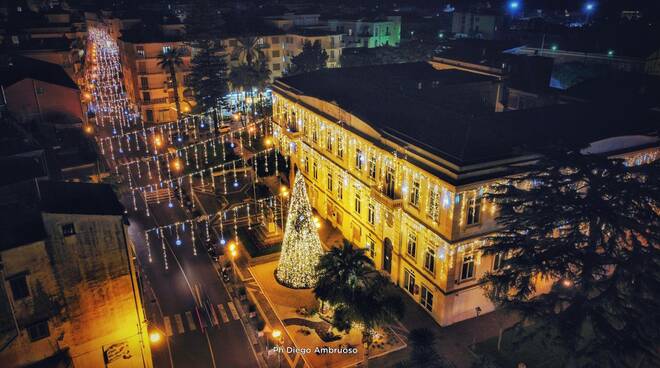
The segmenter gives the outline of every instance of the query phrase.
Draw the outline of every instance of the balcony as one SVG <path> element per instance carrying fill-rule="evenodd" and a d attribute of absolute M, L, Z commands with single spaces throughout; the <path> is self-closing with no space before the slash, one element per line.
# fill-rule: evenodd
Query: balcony
<path fill-rule="evenodd" d="M 377 185 L 372 185 L 371 189 L 372 195 L 377 201 L 392 209 L 400 208 L 402 205 L 402 200 L 400 196 L 395 193 L 391 196 L 385 193 L 379 189 Z"/>
<path fill-rule="evenodd" d="M 169 98 L 165 97 L 161 97 L 163 98 L 153 98 L 149 100 L 144 100 L 142 101 L 142 105 L 148 105 L 165 104 L 169 103 Z"/>
<path fill-rule="evenodd" d="M 301 133 L 298 129 L 296 125 L 297 124 L 291 123 L 283 123 L 281 124 L 284 134 L 291 139 L 296 139 L 300 137 Z"/>

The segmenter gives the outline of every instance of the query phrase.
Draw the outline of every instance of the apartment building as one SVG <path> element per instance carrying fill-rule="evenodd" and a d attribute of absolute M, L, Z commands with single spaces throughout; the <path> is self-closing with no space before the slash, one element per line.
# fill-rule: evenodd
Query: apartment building
<path fill-rule="evenodd" d="M 465 37 L 487 39 L 496 39 L 497 33 L 501 28 L 502 17 L 494 12 L 490 12 L 483 10 L 478 12 L 462 11 L 454 12 L 452 16 L 451 28 L 451 32 L 455 34 L 459 37 Z"/>
<path fill-rule="evenodd" d="M 185 80 L 189 72 L 191 60 L 191 48 L 183 42 L 182 36 L 174 34 L 154 35 L 130 30 L 124 32 L 118 40 L 126 89 L 129 96 L 138 103 L 142 118 L 148 122 L 158 123 L 175 120 L 177 116 L 174 100 L 175 91 L 179 94 L 182 112 L 190 111 L 195 104 L 193 97 L 185 87 Z M 176 69 L 177 88 L 175 89 L 169 71 L 158 66 L 159 56 L 165 51 L 176 48 L 183 50 L 182 65 Z"/>
<path fill-rule="evenodd" d="M 0 244 L 0 279 L 0 360 L 4 366 L 111 367 L 151 367 L 152 363 L 145 316 L 134 262 L 135 252 L 127 237 L 124 210 L 109 185 L 40 181 L 29 181 L 17 185 L 0 188 L 0 212 L 3 220 L 0 225 L 3 235 Z"/>
<path fill-rule="evenodd" d="M 312 207 L 355 245 L 365 249 L 380 270 L 384 272 L 441 325 L 447 325 L 492 311 L 494 306 L 484 295 L 479 280 L 485 273 L 501 267 L 501 256 L 484 256 L 479 248 L 486 245 L 485 237 L 496 230 L 497 207 L 481 198 L 489 186 L 506 175 L 508 165 L 528 163 L 539 156 L 528 147 L 542 147 L 560 139 L 580 145 L 598 141 L 634 161 L 656 159 L 659 153 L 657 140 L 640 132 L 653 132 L 660 118 L 659 113 L 647 110 L 623 111 L 620 107 L 571 104 L 500 113 L 494 112 L 499 85 L 496 77 L 455 69 L 437 70 L 427 63 L 403 64 L 327 70 L 280 79 L 273 84 L 274 136 L 283 151 L 291 156 L 292 170 L 301 170 L 306 180 Z M 539 284 L 540 291 L 548 285 Z"/>
<path fill-rule="evenodd" d="M 329 19 L 327 22 L 328 29 L 332 31 L 342 33 L 345 41 L 345 47 L 350 48 L 356 47 L 369 48 L 384 46 L 399 46 L 401 38 L 401 16 L 387 16 L 385 17 L 350 19 Z"/>

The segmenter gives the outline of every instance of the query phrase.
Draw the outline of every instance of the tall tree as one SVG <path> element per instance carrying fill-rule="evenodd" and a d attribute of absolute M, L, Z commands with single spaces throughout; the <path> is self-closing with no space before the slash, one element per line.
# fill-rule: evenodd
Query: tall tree
<path fill-rule="evenodd" d="M 313 44 L 309 41 L 305 41 L 302 52 L 292 58 L 291 74 L 305 73 L 321 69 L 326 67 L 326 63 L 328 59 L 328 55 L 325 49 L 323 49 L 319 40 L 315 40 Z"/>
<path fill-rule="evenodd" d="M 245 63 L 239 65 L 232 68 L 229 74 L 229 81 L 234 91 L 243 91 L 246 95 L 249 94 L 252 96 L 253 106 L 253 112 L 255 112 L 254 107 L 254 89 L 257 89 L 260 97 L 263 91 L 270 81 L 270 71 L 267 67 L 266 63 L 262 60 L 256 64 L 252 65 Z M 245 111 L 245 103 L 244 105 L 244 113 Z"/>
<path fill-rule="evenodd" d="M 177 69 L 183 64 L 183 57 L 185 53 L 184 49 L 175 47 L 166 50 L 158 55 L 158 66 L 169 72 L 171 85 L 174 90 L 174 98 L 177 115 L 177 119 L 181 119 L 181 108 L 178 83 L 176 73 Z"/>
<path fill-rule="evenodd" d="M 448 367 L 452 366 L 435 351 L 436 336 L 429 328 L 419 328 L 410 331 L 409 336 L 409 345 L 411 346 L 410 363 L 411 368 L 438 368 Z"/>
<path fill-rule="evenodd" d="M 554 332 L 554 343 L 568 351 L 567 366 L 596 366 L 601 367 L 652 366 L 660 364 L 657 347 L 660 334 L 660 249 L 658 230 L 660 226 L 660 161 L 633 166 L 623 160 L 573 152 L 551 152 L 534 165 L 518 169 L 509 181 L 496 185 L 486 197 L 499 207 L 498 223 L 503 228 L 490 238 L 491 245 L 483 249 L 486 254 L 496 254 L 505 257 L 504 268 L 485 277 L 487 294 L 495 303 L 519 312 L 524 318 L 522 322 L 534 322 L 532 333 Z M 554 283 L 547 293 L 537 295 L 537 280 L 550 280 Z"/>
<path fill-rule="evenodd" d="M 195 54 L 191 61 L 191 69 L 186 84 L 191 90 L 198 104 L 206 111 L 210 109 L 225 105 L 225 97 L 228 92 L 228 69 L 224 53 L 219 41 L 200 40 L 196 44 Z"/>
<path fill-rule="evenodd" d="M 233 50 L 233 57 L 237 59 L 251 67 L 257 67 L 260 61 L 264 60 L 265 56 L 259 43 L 260 37 L 248 36 L 243 37 L 237 37 L 237 43 Z"/>

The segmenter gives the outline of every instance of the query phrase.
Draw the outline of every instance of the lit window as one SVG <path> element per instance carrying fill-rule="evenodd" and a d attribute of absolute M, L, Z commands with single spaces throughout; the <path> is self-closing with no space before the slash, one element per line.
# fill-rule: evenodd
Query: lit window
<path fill-rule="evenodd" d="M 318 180 L 318 166 L 316 161 L 314 159 L 312 166 L 313 171 L 313 175 L 314 179 Z"/>
<path fill-rule="evenodd" d="M 426 309 L 431 312 L 432 312 L 433 306 L 433 294 L 427 287 L 423 286 L 421 288 L 421 297 L 420 304 Z"/>
<path fill-rule="evenodd" d="M 327 190 L 330 192 L 332 192 L 333 188 L 333 178 L 331 173 L 328 173 L 327 176 Z"/>
<path fill-rule="evenodd" d="M 409 293 L 414 294 L 415 286 L 415 276 L 413 271 L 406 269 L 405 268 L 404 275 L 404 287 Z"/>
<path fill-rule="evenodd" d="M 375 206 L 373 202 L 370 202 L 368 205 L 368 222 L 372 225 L 376 224 L 375 223 Z"/>
<path fill-rule="evenodd" d="M 374 240 L 370 237 L 367 237 L 367 242 L 366 246 L 370 256 L 373 260 L 375 257 L 375 244 Z"/>
<path fill-rule="evenodd" d="M 343 158 L 344 154 L 344 142 L 342 137 L 338 135 L 337 140 L 337 157 L 342 158 Z"/>
<path fill-rule="evenodd" d="M 424 255 L 424 268 L 431 273 L 435 273 L 435 250 L 431 248 L 427 248 L 427 249 Z"/>
<path fill-rule="evenodd" d="M 362 170 L 364 158 L 361 150 L 360 149 L 356 149 L 355 162 L 355 168 L 358 170 Z"/>
<path fill-rule="evenodd" d="M 372 179 L 375 179 L 376 177 L 376 160 L 375 156 L 371 156 L 369 159 L 368 166 L 369 177 Z"/>
<path fill-rule="evenodd" d="M 333 148 L 333 140 L 332 135 L 329 131 L 326 137 L 326 149 L 330 152 L 332 152 Z"/>
<path fill-rule="evenodd" d="M 340 200 L 344 199 L 343 198 L 343 184 L 341 180 L 341 178 L 339 178 L 337 182 L 337 198 Z"/>
<path fill-rule="evenodd" d="M 419 203 L 420 189 L 420 183 L 418 179 L 414 179 L 412 185 L 410 192 L 409 200 L 410 204 L 416 207 L 418 207 Z"/>
<path fill-rule="evenodd" d="M 434 221 L 438 221 L 439 217 L 440 209 L 438 188 L 434 186 L 434 188 L 430 190 L 428 199 L 427 212 L 428 217 Z"/>
<path fill-rule="evenodd" d="M 467 255 L 463 257 L 463 263 L 462 261 L 460 280 L 465 280 L 474 277 L 475 266 L 474 259 L 474 255 Z"/>
<path fill-rule="evenodd" d="M 308 173 L 309 171 L 309 160 L 307 156 L 305 156 L 303 161 L 304 169 L 305 173 Z"/>
<path fill-rule="evenodd" d="M 316 126 L 314 126 L 312 130 L 312 140 L 314 144 L 318 143 L 318 131 Z"/>
<path fill-rule="evenodd" d="M 501 270 L 504 266 L 504 262 L 507 258 L 505 253 L 499 252 L 494 255 L 493 264 L 493 271 L 497 271 Z"/>
<path fill-rule="evenodd" d="M 478 224 L 480 222 L 481 206 L 481 200 L 482 200 L 481 196 L 476 193 L 471 193 L 473 194 L 468 195 L 467 209 L 466 213 L 467 217 L 466 221 L 468 225 L 474 224 Z"/>
<path fill-rule="evenodd" d="M 416 253 L 417 237 L 415 233 L 411 231 L 408 232 L 407 250 L 407 254 L 411 256 L 412 257 L 416 257 Z"/>
<path fill-rule="evenodd" d="M 16 301 L 23 299 L 31 295 L 30 293 L 26 278 L 26 275 L 19 275 L 21 276 L 16 276 L 9 279 L 9 283 L 12 291 L 13 300 Z"/>
<path fill-rule="evenodd" d="M 361 213 L 361 196 L 358 188 L 356 186 L 355 191 L 355 201 L 354 205 L 355 209 L 355 212 L 359 214 Z"/>

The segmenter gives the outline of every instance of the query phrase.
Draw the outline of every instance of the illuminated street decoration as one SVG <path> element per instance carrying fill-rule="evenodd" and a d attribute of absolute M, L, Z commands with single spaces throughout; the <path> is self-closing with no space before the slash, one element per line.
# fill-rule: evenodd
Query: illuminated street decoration
<path fill-rule="evenodd" d="M 310 203 L 306 192 L 304 178 L 299 171 L 295 177 L 282 245 L 279 263 L 276 272 L 276 278 L 283 284 L 292 288 L 309 288 L 315 286 L 317 279 L 316 267 L 323 252 L 317 228 L 314 222 Z"/>

